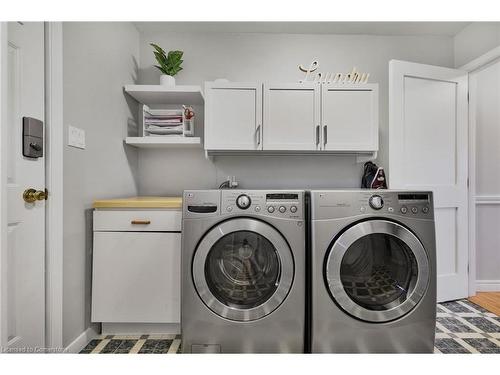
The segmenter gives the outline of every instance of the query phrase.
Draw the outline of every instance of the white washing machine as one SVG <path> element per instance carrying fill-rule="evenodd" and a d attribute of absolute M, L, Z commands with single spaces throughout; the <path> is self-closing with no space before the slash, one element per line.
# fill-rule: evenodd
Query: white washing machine
<path fill-rule="evenodd" d="M 304 352 L 305 330 L 305 213 L 304 191 L 220 190 L 185 191 L 183 195 L 181 329 L 182 337 L 182 348 L 184 353 L 300 353 Z"/>
<path fill-rule="evenodd" d="M 310 344 L 312 353 L 433 353 L 436 313 L 436 268 L 435 235 L 432 193 L 383 190 L 358 190 L 328 191 L 311 191 L 311 278 L 310 313 L 311 317 Z"/>

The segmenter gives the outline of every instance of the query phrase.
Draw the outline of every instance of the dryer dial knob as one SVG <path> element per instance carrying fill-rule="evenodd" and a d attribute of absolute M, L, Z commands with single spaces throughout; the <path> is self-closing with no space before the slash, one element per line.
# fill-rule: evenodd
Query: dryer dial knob
<path fill-rule="evenodd" d="M 380 210 L 383 206 L 384 203 L 382 197 L 379 195 L 374 195 L 370 197 L 369 202 L 370 207 L 376 210 Z"/>
<path fill-rule="evenodd" d="M 245 194 L 241 194 L 241 195 L 237 197 L 236 201 L 236 205 L 241 209 L 247 209 L 251 204 L 251 200 L 249 196 Z"/>

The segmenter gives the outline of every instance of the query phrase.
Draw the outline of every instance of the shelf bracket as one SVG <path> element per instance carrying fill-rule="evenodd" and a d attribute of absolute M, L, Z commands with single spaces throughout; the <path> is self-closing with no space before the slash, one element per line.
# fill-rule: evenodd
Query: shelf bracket
<path fill-rule="evenodd" d="M 364 163 L 368 161 L 372 161 L 376 159 L 378 154 L 378 151 L 375 151 L 369 154 L 357 154 L 356 157 L 356 163 Z"/>
<path fill-rule="evenodd" d="M 208 150 L 205 149 L 204 151 L 205 155 L 205 158 L 208 160 L 213 162 L 214 158 L 214 155 L 210 154 Z"/>

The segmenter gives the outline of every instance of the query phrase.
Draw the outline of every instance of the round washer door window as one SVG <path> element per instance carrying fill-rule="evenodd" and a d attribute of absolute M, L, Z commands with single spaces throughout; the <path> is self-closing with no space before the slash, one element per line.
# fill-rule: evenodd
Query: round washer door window
<path fill-rule="evenodd" d="M 214 244 L 208 254 L 205 263 L 205 276 L 208 287 L 213 295 L 227 306 L 244 309 L 253 308 L 266 302 L 275 292 L 279 284 L 281 271 L 279 256 L 275 248 L 267 238 L 255 232 L 245 230 L 233 232 L 225 235 Z"/>
<path fill-rule="evenodd" d="M 347 230 L 335 241 L 328 255 L 326 267 L 326 275 L 328 286 L 333 297 L 346 312 L 360 319 L 372 322 L 382 322 L 392 320 L 402 316 L 412 310 L 423 296 L 429 282 L 429 266 L 427 256 L 421 243 L 413 233 L 403 226 L 393 222 L 381 220 L 373 220 L 356 224 Z"/>
<path fill-rule="evenodd" d="M 210 231 L 201 241 L 195 254 L 193 262 L 193 279 L 198 293 L 207 307 L 224 318 L 241 321 L 246 321 L 259 319 L 275 310 L 285 299 L 291 287 L 294 271 L 293 258 L 288 245 L 280 233 L 266 223 L 252 219 L 233 219 L 222 223 Z"/>

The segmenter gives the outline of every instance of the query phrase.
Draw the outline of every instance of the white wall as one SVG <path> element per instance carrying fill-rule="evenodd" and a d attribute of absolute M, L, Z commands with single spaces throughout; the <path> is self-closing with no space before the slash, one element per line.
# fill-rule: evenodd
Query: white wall
<path fill-rule="evenodd" d="M 455 67 L 459 67 L 484 54 L 494 48 L 500 45 L 500 22 L 476 22 L 469 25 L 457 34 L 454 38 L 454 51 Z"/>
<path fill-rule="evenodd" d="M 131 23 L 64 23 L 63 29 L 64 69 L 64 109 L 65 141 L 67 141 L 67 128 L 69 124 L 84 129 L 86 133 L 86 149 L 82 150 L 66 146 L 64 152 L 64 257 L 63 302 L 63 344 L 67 346 L 90 325 L 90 295 L 92 240 L 91 206 L 93 199 L 134 195 L 138 192 L 136 177 L 137 163 L 137 150 L 123 146 L 123 140 L 127 133 L 127 124 L 135 111 L 135 103 L 126 98 L 122 88 L 124 84 L 133 83 L 137 76 L 139 34 Z"/>
<path fill-rule="evenodd" d="M 154 58 L 149 42 L 156 42 L 167 50 L 174 49 L 184 50 L 184 70 L 176 77 L 178 84 L 198 84 L 203 85 L 204 81 L 226 78 L 232 81 L 271 81 L 294 82 L 302 77 L 296 66 L 301 64 L 308 65 L 314 58 L 320 61 L 320 70 L 338 72 L 348 71 L 354 66 L 371 74 L 370 81 L 380 83 L 380 150 L 378 162 L 387 169 L 388 151 L 388 63 L 392 58 L 445 66 L 453 67 L 453 39 L 449 37 L 417 36 L 308 35 L 273 34 L 195 33 L 157 33 L 152 34 L 141 34 L 140 59 L 140 82 L 154 84 L 159 82 L 159 73 L 152 67 Z M 141 150 L 139 156 L 139 188 L 141 194 L 179 194 L 183 189 L 196 188 L 214 188 L 228 175 L 236 175 L 244 188 L 271 187 L 359 187 L 362 164 L 356 164 L 353 156 L 293 156 L 216 157 L 214 162 L 205 160 L 202 150 Z M 202 113 L 198 111 L 196 121 L 197 133 L 201 134 Z"/>
<path fill-rule="evenodd" d="M 500 101 L 500 60 L 470 74 L 471 111 L 476 129 L 475 164 L 476 202 L 481 203 L 476 205 L 476 273 L 477 287 L 479 291 L 500 291 L 500 232 L 497 227 L 500 220 L 500 176 L 497 171 L 500 163 L 500 109 L 498 105 Z"/>

